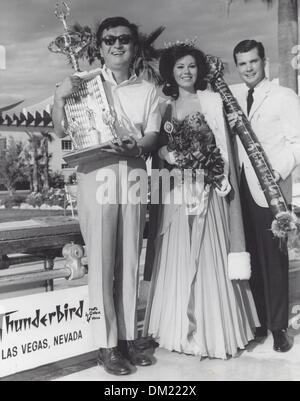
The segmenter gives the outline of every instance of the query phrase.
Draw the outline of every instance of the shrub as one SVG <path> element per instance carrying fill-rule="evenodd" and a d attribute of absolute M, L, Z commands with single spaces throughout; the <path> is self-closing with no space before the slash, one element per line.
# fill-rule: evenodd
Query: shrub
<path fill-rule="evenodd" d="M 64 189 L 55 188 L 51 188 L 48 190 L 44 190 L 41 192 L 34 192 L 29 195 L 26 199 L 26 202 L 30 205 L 34 207 L 40 207 L 43 205 L 64 207 L 65 197 L 65 193 Z"/>
<path fill-rule="evenodd" d="M 17 195 L 8 196 L 1 201 L 1 204 L 5 206 L 5 208 L 11 209 L 12 208 L 16 206 L 20 206 L 25 201 L 26 197 L 21 195 L 19 195 L 15 194 Z"/>
<path fill-rule="evenodd" d="M 71 185 L 77 184 L 77 177 L 76 172 L 73 172 L 68 178 L 67 183 Z"/>
<path fill-rule="evenodd" d="M 42 194 L 38 192 L 33 192 L 29 194 L 26 199 L 26 203 L 34 207 L 40 207 L 43 203 L 43 201 Z"/>
<path fill-rule="evenodd" d="M 46 205 L 53 206 L 59 206 L 63 208 L 64 207 L 65 197 L 65 191 L 64 189 L 56 188 L 51 188 L 47 191 L 43 191 L 43 198 L 44 202 L 42 202 Z"/>
<path fill-rule="evenodd" d="M 63 174 L 61 172 L 57 171 L 55 172 L 51 172 L 49 176 L 49 184 L 51 188 L 63 188 L 65 184 L 65 178 Z"/>

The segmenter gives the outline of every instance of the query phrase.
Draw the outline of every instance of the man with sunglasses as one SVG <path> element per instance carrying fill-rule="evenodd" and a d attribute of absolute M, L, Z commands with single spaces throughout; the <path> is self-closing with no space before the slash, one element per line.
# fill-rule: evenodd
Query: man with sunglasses
<path fill-rule="evenodd" d="M 104 19 L 97 31 L 97 41 L 104 64 L 101 70 L 108 99 L 117 116 L 116 129 L 121 140 L 111 143 L 109 158 L 78 166 L 79 187 L 78 192 L 78 207 L 81 230 L 87 247 L 89 272 L 90 307 L 98 311 L 100 318 L 92 322 L 94 337 L 99 348 L 98 361 L 109 374 L 124 375 L 132 373 L 132 365 L 147 366 L 152 364 L 152 360 L 139 349 L 134 341 L 137 337 L 136 312 L 139 262 L 146 211 L 146 204 L 121 203 L 123 190 L 128 191 L 136 182 L 125 181 L 128 188 L 124 189 L 124 181 L 120 175 L 119 164 L 125 162 L 129 173 L 137 169 L 147 170 L 142 155 L 156 149 L 157 137 L 161 123 L 158 98 L 154 84 L 144 81 L 141 74 L 137 75 L 132 71 L 133 62 L 138 51 L 139 39 L 137 26 L 122 17 Z M 56 91 L 53 112 L 53 120 L 56 134 L 60 137 L 65 136 L 64 99 L 79 88 L 81 80 L 77 75 L 65 79 Z M 116 178 L 116 193 L 120 199 L 114 204 L 105 204 L 99 200 L 99 173 L 108 168 Z"/>

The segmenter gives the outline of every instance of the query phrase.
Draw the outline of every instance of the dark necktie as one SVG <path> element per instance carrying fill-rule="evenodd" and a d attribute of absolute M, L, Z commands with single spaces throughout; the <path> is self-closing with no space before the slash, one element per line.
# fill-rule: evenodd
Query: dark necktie
<path fill-rule="evenodd" d="M 252 88 L 253 89 L 249 89 L 247 99 L 247 111 L 249 117 L 249 115 L 251 110 L 252 104 L 253 106 L 254 96 L 253 98 L 254 89 Z"/>

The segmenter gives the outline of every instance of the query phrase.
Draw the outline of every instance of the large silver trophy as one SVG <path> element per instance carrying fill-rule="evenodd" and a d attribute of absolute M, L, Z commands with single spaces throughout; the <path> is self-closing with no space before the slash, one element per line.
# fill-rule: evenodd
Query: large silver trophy
<path fill-rule="evenodd" d="M 103 83 L 104 81 L 100 70 L 89 73 L 80 73 L 78 59 L 83 50 L 89 45 L 92 39 L 92 34 L 88 35 L 73 31 L 69 27 L 67 23 L 67 18 L 70 14 L 70 9 L 67 4 L 63 1 L 61 8 L 57 3 L 55 11 L 55 15 L 63 24 L 65 32 L 50 43 L 48 47 L 50 51 L 66 55 L 72 66 L 75 71 L 84 80 L 80 89 L 67 98 L 65 104 L 65 111 L 67 122 L 66 134 L 71 138 L 74 150 L 64 156 L 64 160 L 71 166 L 75 166 L 81 163 L 97 158 L 107 157 L 110 153 L 103 151 L 103 148 L 108 147 L 108 143 L 117 137 L 115 126 L 115 114 L 108 102 Z"/>

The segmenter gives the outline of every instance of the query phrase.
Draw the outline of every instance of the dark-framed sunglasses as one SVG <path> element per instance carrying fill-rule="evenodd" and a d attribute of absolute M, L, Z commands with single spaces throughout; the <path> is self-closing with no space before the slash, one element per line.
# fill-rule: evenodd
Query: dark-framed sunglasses
<path fill-rule="evenodd" d="M 102 42 L 106 45 L 108 46 L 112 46 L 117 42 L 115 41 L 119 40 L 119 43 L 123 45 L 128 45 L 133 39 L 131 35 L 127 34 L 121 34 L 123 35 L 116 36 L 112 35 L 108 35 L 102 38 Z"/>

